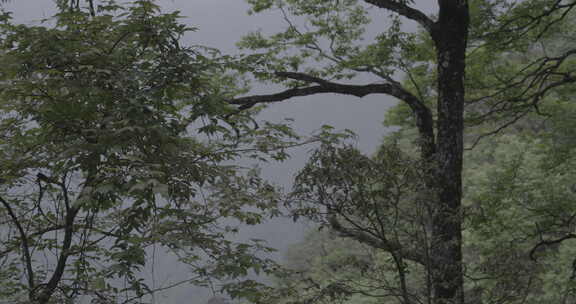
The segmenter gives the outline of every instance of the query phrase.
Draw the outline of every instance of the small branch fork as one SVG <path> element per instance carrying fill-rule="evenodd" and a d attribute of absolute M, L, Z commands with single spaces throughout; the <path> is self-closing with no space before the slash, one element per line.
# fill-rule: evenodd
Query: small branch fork
<path fill-rule="evenodd" d="M 11 206 L 9 202 L 2 197 L 0 197 L 0 202 L 6 209 L 12 221 L 16 227 L 20 236 L 23 251 L 24 259 L 26 270 L 30 295 L 32 295 L 35 284 L 34 272 L 32 266 L 32 262 L 31 253 L 28 235 L 24 229 L 18 217 Z"/>
<path fill-rule="evenodd" d="M 402 258 L 415 262 L 422 265 L 427 265 L 427 259 L 420 253 L 412 250 L 408 250 L 398 243 L 378 237 L 378 238 L 360 230 L 349 228 L 342 226 L 334 214 L 328 216 L 328 222 L 332 228 L 342 236 L 351 238 L 375 248 L 379 248 L 385 251 L 393 253 L 399 253 Z"/>
<path fill-rule="evenodd" d="M 536 254 L 536 252 L 542 248 L 543 247 L 551 246 L 559 244 L 566 240 L 572 239 L 576 239 L 576 234 L 568 234 L 564 236 L 557 239 L 549 240 L 543 240 L 534 246 L 531 250 L 529 254 L 530 259 L 534 261 L 537 261 Z M 576 259 L 575 262 L 575 267 L 574 271 L 576 271 Z"/>
<path fill-rule="evenodd" d="M 434 26 L 435 22 L 422 12 L 405 4 L 398 1 L 384 0 L 365 0 L 364 2 L 371 4 L 380 8 L 386 9 L 393 12 L 397 13 L 402 16 L 411 20 L 415 21 L 421 25 L 424 29 L 430 33 L 432 33 Z"/>

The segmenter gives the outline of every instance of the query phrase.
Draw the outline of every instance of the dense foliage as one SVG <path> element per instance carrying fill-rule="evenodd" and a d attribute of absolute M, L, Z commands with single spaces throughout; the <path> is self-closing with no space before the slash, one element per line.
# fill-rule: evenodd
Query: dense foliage
<path fill-rule="evenodd" d="M 531 114 L 500 134 L 485 138 L 466 154 L 466 164 L 464 174 L 464 256 L 466 267 L 466 290 L 469 303 L 572 303 L 576 297 L 575 269 L 574 222 L 576 195 L 574 187 L 574 120 L 575 108 L 570 96 L 544 104 L 541 109 L 547 116 Z M 290 277 L 281 281 L 281 286 L 289 286 L 291 301 L 304 301 L 312 299 L 317 301 L 353 303 L 397 303 L 402 291 L 400 275 L 404 275 L 411 295 L 421 297 L 427 288 L 423 269 L 412 263 L 405 263 L 401 273 L 393 253 L 389 254 L 333 232 L 314 229 L 308 233 L 307 239 L 289 249 L 285 263 L 295 272 Z M 416 238 L 421 234 L 417 215 L 406 219 L 407 209 L 417 213 L 417 206 L 405 200 L 404 203 L 384 209 L 390 213 L 383 217 L 385 223 L 396 221 L 387 230 L 387 235 L 396 236 L 407 235 Z M 392 196 L 379 194 L 368 195 L 359 188 L 354 194 L 363 195 L 362 201 L 371 198 L 383 205 Z M 413 138 L 413 132 L 409 128 L 396 132 L 392 137 Z M 354 221 L 363 225 L 370 223 L 370 215 L 361 214 L 364 221 Z M 349 175 L 344 179 L 348 182 L 353 180 L 351 172 L 347 171 L 338 176 Z M 377 154 L 371 162 L 379 162 Z M 369 179 L 371 175 L 365 174 L 362 178 Z M 355 167 L 348 163 L 345 168 Z M 370 185 L 365 181 L 362 187 Z"/>
<path fill-rule="evenodd" d="M 276 213 L 277 194 L 274 187 L 261 179 L 257 171 L 238 165 L 238 158 L 281 159 L 286 156 L 282 146 L 295 137 L 287 126 L 263 123 L 255 129 L 251 112 L 238 113 L 225 100 L 243 90 L 226 70 L 228 58 L 209 48 L 182 46 L 179 40 L 190 28 L 180 23 L 178 13 L 161 13 L 155 2 L 142 0 L 120 5 L 113 1 L 59 2 L 59 12 L 40 26 L 12 24 L 9 13 L 3 14 L 0 26 L 0 243 L 0 301 L 14 303 L 131 303 L 147 299 L 156 291 L 183 284 L 210 286 L 215 282 L 234 296 L 248 295 L 258 283 L 241 279 L 250 272 L 271 271 L 273 263 L 256 255 L 269 249 L 257 241 L 245 244 L 232 242 L 228 236 L 242 224 L 253 225 Z M 180 282 L 168 281 L 156 286 L 144 275 L 157 250 L 181 262 L 190 274 Z"/>
<path fill-rule="evenodd" d="M 58 0 L 58 13 L 41 26 L 15 25 L 7 12 L 1 15 L 0 28 L 0 300 L 15 303 L 136 303 L 152 299 L 157 292 L 183 283 L 210 287 L 256 303 L 419 303 L 442 304 L 487 303 L 573 303 L 576 299 L 574 263 L 574 148 L 574 90 L 574 0 L 438 0 L 438 14 L 430 16 L 417 9 L 411 0 L 248 0 L 254 13 L 275 9 L 286 21 L 286 30 L 276 34 L 250 33 L 238 45 L 250 54 L 233 59 L 207 47 L 181 45 L 180 38 L 192 29 L 178 22 L 179 13 L 161 13 L 155 1 Z M 325 125 L 316 139 L 321 143 L 295 181 L 294 189 L 286 199 L 255 170 L 238 165 L 244 159 L 281 160 L 297 138 L 287 125 L 255 122 L 258 104 L 328 93 L 361 97 L 372 94 L 389 95 L 403 102 L 387 114 L 386 125 L 400 128 L 388 137 L 376 155 L 367 157 L 345 142 L 349 134 L 336 134 Z M 281 200 L 295 218 L 315 221 L 323 230 L 314 232 L 288 255 L 293 271 L 278 271 L 277 266 L 258 253 L 271 250 L 257 240 L 244 244 L 229 239 L 239 225 L 253 225 L 278 214 Z M 190 272 L 187 279 L 159 286 L 144 277 L 156 250 L 175 257 Z M 285 86 L 284 91 L 262 95 L 246 95 L 243 78 Z M 246 275 L 262 273 L 279 275 L 277 288 L 266 287 Z M 402 25 L 407 19 L 419 25 L 418 32 L 406 32 Z M 386 18 L 387 29 L 372 20 Z"/>

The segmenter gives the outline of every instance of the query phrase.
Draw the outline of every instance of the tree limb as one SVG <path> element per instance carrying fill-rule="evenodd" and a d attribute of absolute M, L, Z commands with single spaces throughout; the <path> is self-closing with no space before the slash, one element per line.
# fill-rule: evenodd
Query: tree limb
<path fill-rule="evenodd" d="M 306 96 L 325 93 L 336 93 L 348 95 L 352 95 L 358 97 L 363 97 L 370 94 L 383 93 L 391 90 L 390 85 L 382 84 L 354 85 L 347 85 L 328 82 L 330 85 L 325 85 L 305 87 L 289 89 L 278 93 L 266 95 L 256 95 L 237 98 L 229 101 L 232 104 L 241 105 L 240 109 L 246 109 L 251 107 L 258 103 L 270 103 L 284 101 L 291 98 L 301 96 Z"/>
<path fill-rule="evenodd" d="M 65 228 L 64 225 L 53 225 L 55 226 L 48 227 L 38 231 L 34 232 L 28 234 L 28 238 L 29 240 L 33 238 L 41 236 L 46 233 L 55 231 L 60 230 Z M 7 248 L 2 251 L 0 251 L 0 256 L 3 256 L 7 254 L 16 249 L 17 249 L 17 246 L 10 246 L 8 247 L 4 247 Z M 3 199 L 1 198 L 0 198 L 1 201 Z"/>
<path fill-rule="evenodd" d="M 564 241 L 570 239 L 575 239 L 576 235 L 574 234 L 568 234 L 560 238 L 552 240 L 544 240 L 535 245 L 531 250 L 529 254 L 530 259 L 534 261 L 538 261 L 535 255 L 540 248 L 546 246 L 550 246 L 562 243 Z"/>
<path fill-rule="evenodd" d="M 233 104 L 240 105 L 240 110 L 248 109 L 259 103 L 270 103 L 283 101 L 294 97 L 303 96 L 307 96 L 325 93 L 332 93 L 356 96 L 361 97 L 372 94 L 385 94 L 399 99 L 408 104 L 414 114 L 421 139 L 419 143 L 426 158 L 432 155 L 435 151 L 434 144 L 434 139 L 433 118 L 430 109 L 417 97 L 405 89 L 397 82 L 391 80 L 387 83 L 380 84 L 354 85 L 336 83 L 307 74 L 296 72 L 276 72 L 275 76 L 304 82 L 317 84 L 317 86 L 312 86 L 293 88 L 275 94 L 247 96 L 229 100 L 229 103 Z"/>
<path fill-rule="evenodd" d="M 398 1 L 386 0 L 364 0 L 365 2 L 373 5 L 396 13 L 404 17 L 417 22 L 427 31 L 431 33 L 433 29 L 434 23 L 428 16 L 419 10 L 418 10 Z"/>
<path fill-rule="evenodd" d="M 71 253 L 72 241 L 74 230 L 74 221 L 80 209 L 76 208 L 71 208 L 67 213 L 64 226 L 64 239 L 61 247 L 61 251 L 53 274 L 48 282 L 42 286 L 43 288 L 40 293 L 35 299 L 39 303 L 43 304 L 48 302 L 59 284 L 65 271 L 67 260 Z"/>
<path fill-rule="evenodd" d="M 356 229 L 350 229 L 345 227 L 340 224 L 335 215 L 328 215 L 327 218 L 331 228 L 341 235 L 339 236 L 351 238 L 357 241 L 368 245 L 374 248 L 378 248 L 391 253 L 397 253 L 403 258 L 420 264 L 425 266 L 426 261 L 422 255 L 414 251 L 405 249 L 399 243 L 387 241 L 380 238 L 378 238 Z"/>
<path fill-rule="evenodd" d="M 32 293 L 35 287 L 34 272 L 32 268 L 32 261 L 30 249 L 28 236 L 24 230 L 18 218 L 10 205 L 4 198 L 0 197 L 0 201 L 4 206 L 19 232 L 22 245 L 25 263 L 28 282 L 29 291 Z"/>

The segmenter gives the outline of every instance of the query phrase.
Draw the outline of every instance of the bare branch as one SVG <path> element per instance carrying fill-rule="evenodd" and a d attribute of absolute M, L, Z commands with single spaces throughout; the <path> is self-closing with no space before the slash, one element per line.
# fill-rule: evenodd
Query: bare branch
<path fill-rule="evenodd" d="M 19 233 L 23 251 L 28 281 L 28 286 L 31 293 L 35 287 L 34 276 L 34 272 L 32 268 L 32 262 L 28 236 L 25 231 L 20 221 L 10 205 L 3 197 L 0 197 L 0 201 L 4 206 L 17 229 Z"/>
<path fill-rule="evenodd" d="M 77 208 L 71 208 L 66 216 L 64 228 L 64 238 L 61 249 L 61 252 L 58 258 L 57 264 L 53 274 L 48 282 L 42 286 L 43 288 L 40 293 L 36 299 L 39 303 L 47 303 L 59 284 L 65 271 L 66 265 L 67 260 L 71 253 L 72 239 L 74 231 L 74 222 L 77 215 L 80 210 Z"/>
<path fill-rule="evenodd" d="M 295 72 L 275 72 L 277 77 L 318 84 L 317 86 L 299 87 L 286 90 L 279 93 L 266 95 L 256 95 L 237 98 L 229 101 L 232 104 L 241 105 L 239 109 L 242 110 L 250 108 L 259 103 L 270 103 L 284 101 L 294 97 L 303 96 L 307 96 L 325 93 L 333 93 L 363 97 L 372 94 L 385 94 L 401 100 L 409 105 L 416 119 L 416 123 L 421 139 L 420 144 L 425 157 L 431 156 L 435 152 L 434 143 L 433 118 L 430 109 L 417 97 L 402 87 L 400 83 L 390 80 L 389 83 L 360 85 L 350 85 L 337 83 L 316 77 L 308 74 Z"/>
<path fill-rule="evenodd" d="M 486 34 L 487 37 L 493 36 L 506 37 L 504 40 L 500 39 L 498 43 L 503 47 L 522 37 L 524 37 L 532 31 L 536 30 L 538 31 L 536 37 L 534 41 L 540 40 L 552 27 L 554 25 L 565 19 L 568 15 L 576 6 L 576 1 L 568 2 L 561 0 L 554 0 L 549 3 L 544 10 L 528 10 L 538 12 L 536 15 L 524 14 L 505 20 L 493 31 Z M 553 16 L 558 13 L 560 16 Z M 559 11 L 564 10 L 563 13 Z"/>
<path fill-rule="evenodd" d="M 360 242 L 368 245 L 374 248 L 379 248 L 387 252 L 399 254 L 402 258 L 413 261 L 424 266 L 426 261 L 422 255 L 416 252 L 403 248 L 401 244 L 377 238 L 362 231 L 347 228 L 341 225 L 334 215 L 329 215 L 328 220 L 332 229 L 339 233 L 342 237 L 348 237 Z"/>
<path fill-rule="evenodd" d="M 387 10 L 392 11 L 406 18 L 413 20 L 417 22 L 427 31 L 431 33 L 435 22 L 431 20 L 427 15 L 422 12 L 403 3 L 397 1 L 387 0 L 364 0 L 365 2 Z"/>
<path fill-rule="evenodd" d="M 561 243 L 566 240 L 571 239 L 575 239 L 576 235 L 574 234 L 568 234 L 560 238 L 552 240 L 544 240 L 535 245 L 531 250 L 529 254 L 529 256 L 533 261 L 537 261 L 536 257 L 535 256 L 536 253 L 541 247 L 546 246 L 550 246 L 555 245 Z"/>
<path fill-rule="evenodd" d="M 389 85 L 381 84 L 355 85 L 349 85 L 330 83 L 330 86 L 323 85 L 289 89 L 276 94 L 260 95 L 256 95 L 237 98 L 229 101 L 232 104 L 241 105 L 241 109 L 246 109 L 251 107 L 258 103 L 270 103 L 284 101 L 294 97 L 303 96 L 307 96 L 325 93 L 336 93 L 348 95 L 352 95 L 358 97 L 363 97 L 370 94 L 383 93 L 390 90 Z"/>
<path fill-rule="evenodd" d="M 526 115 L 532 112 L 534 107 L 539 114 L 544 115 L 538 112 L 538 106 L 548 94 L 552 90 L 562 86 L 571 85 L 576 82 L 576 75 L 571 71 L 561 71 L 566 61 L 572 58 L 576 55 L 576 49 L 571 49 L 558 56 L 554 57 L 542 57 L 528 64 L 511 77 L 503 78 L 496 77 L 502 85 L 496 87 L 495 92 L 477 99 L 468 100 L 466 106 L 473 109 L 476 104 L 486 107 L 484 101 L 497 100 L 488 106 L 469 126 L 473 126 L 480 125 L 492 119 L 497 119 L 504 113 L 513 113 L 513 115 L 506 114 L 505 119 L 506 122 L 500 125 L 494 130 L 482 134 L 477 137 L 472 146 L 465 150 L 470 150 L 476 146 L 483 138 L 498 133 L 513 124 Z M 505 96 L 510 91 L 520 91 L 512 96 Z"/>

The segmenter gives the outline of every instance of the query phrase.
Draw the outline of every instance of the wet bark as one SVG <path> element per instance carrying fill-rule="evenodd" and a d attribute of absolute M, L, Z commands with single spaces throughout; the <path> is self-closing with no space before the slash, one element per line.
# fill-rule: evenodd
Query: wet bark
<path fill-rule="evenodd" d="M 439 18 L 432 31 L 432 37 L 436 45 L 438 62 L 437 143 L 435 177 L 438 199 L 432 209 L 430 256 L 429 272 L 431 276 L 433 296 L 433 304 L 464 304 L 463 281 L 461 215 L 463 139 L 464 126 L 463 121 L 465 61 L 465 56 L 468 33 L 469 17 L 467 0 L 439 0 Z"/>

